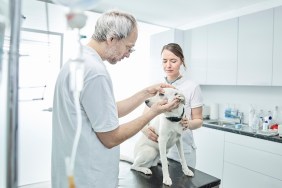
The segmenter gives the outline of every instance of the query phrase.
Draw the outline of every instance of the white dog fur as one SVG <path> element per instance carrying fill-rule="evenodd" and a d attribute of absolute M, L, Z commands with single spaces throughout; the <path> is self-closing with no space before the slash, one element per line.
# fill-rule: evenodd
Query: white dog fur
<path fill-rule="evenodd" d="M 157 165 L 160 159 L 162 164 L 163 180 L 164 185 L 172 186 L 172 181 L 169 174 L 167 156 L 166 156 L 168 149 L 169 149 L 176 144 L 178 150 L 183 171 L 185 175 L 190 176 L 194 176 L 194 174 L 188 167 L 184 156 L 182 138 L 181 140 L 181 135 L 184 130 L 182 125 L 180 124 L 180 120 L 185 112 L 184 113 L 184 108 L 185 100 L 184 95 L 179 92 L 179 90 L 171 88 L 164 88 L 164 94 L 159 94 L 147 100 L 146 103 L 149 107 L 155 103 L 165 99 L 169 101 L 174 100 L 172 99 L 177 98 L 181 101 L 179 107 L 169 112 L 161 114 L 155 118 L 150 122 L 150 126 L 154 127 L 157 134 L 159 135 L 157 143 L 149 139 L 143 134 L 137 142 L 134 149 L 134 161 L 131 167 L 132 171 L 133 170 L 139 171 L 145 174 L 153 174 L 149 168 Z M 166 118 L 171 116 L 174 121 L 172 121 Z"/>

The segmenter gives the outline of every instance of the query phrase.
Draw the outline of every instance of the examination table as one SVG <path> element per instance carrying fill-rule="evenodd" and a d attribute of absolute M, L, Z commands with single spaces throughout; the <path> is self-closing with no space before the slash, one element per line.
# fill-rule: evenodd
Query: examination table
<path fill-rule="evenodd" d="M 124 161 L 120 161 L 119 170 L 120 168 L 119 179 L 119 188 L 159 188 L 170 187 L 166 186 L 162 183 L 163 179 L 161 166 L 159 165 L 151 168 L 152 172 L 152 175 L 146 175 L 140 172 L 135 171 L 130 169 L 131 165 L 132 164 Z M 185 176 L 182 171 L 181 164 L 173 160 L 169 160 L 169 170 L 170 176 L 172 180 L 172 186 L 169 188 L 218 188 L 221 182 L 221 180 L 217 178 L 190 167 L 189 168 L 194 172 L 194 176 L 192 177 Z"/>

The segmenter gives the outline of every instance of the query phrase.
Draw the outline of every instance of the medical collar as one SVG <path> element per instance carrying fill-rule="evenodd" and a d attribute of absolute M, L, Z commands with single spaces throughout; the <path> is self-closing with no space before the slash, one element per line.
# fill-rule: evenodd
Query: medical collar
<path fill-rule="evenodd" d="M 183 107 L 183 111 L 180 117 L 167 117 L 165 118 L 172 122 L 179 122 L 182 118 L 184 114 L 184 109 Z"/>
<path fill-rule="evenodd" d="M 181 73 L 175 80 L 171 81 L 168 80 L 166 76 L 165 79 L 168 84 L 172 84 L 183 77 L 182 76 Z"/>

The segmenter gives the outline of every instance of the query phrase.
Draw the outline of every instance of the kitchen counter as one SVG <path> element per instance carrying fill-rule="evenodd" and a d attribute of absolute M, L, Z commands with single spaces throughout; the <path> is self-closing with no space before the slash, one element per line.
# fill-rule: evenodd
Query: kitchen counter
<path fill-rule="evenodd" d="M 244 125 L 241 129 L 230 128 L 217 125 L 209 124 L 209 121 L 211 120 L 206 120 L 205 122 L 204 120 L 203 126 L 209 128 L 220 130 L 242 135 L 253 137 L 266 140 L 271 141 L 282 143 L 282 137 L 276 136 L 265 136 L 267 135 L 258 134 L 252 131 L 252 130 L 248 125 Z"/>
<path fill-rule="evenodd" d="M 131 165 L 132 164 L 124 161 L 120 161 L 119 188 L 158 188 L 169 187 L 162 184 L 163 179 L 161 166 L 159 165 L 151 168 L 152 172 L 152 175 L 146 175 L 140 172 L 135 171 L 130 169 Z M 221 182 L 221 180 L 217 178 L 195 169 L 189 167 L 194 173 L 194 177 L 189 177 L 184 175 L 182 171 L 181 165 L 177 162 L 169 159 L 169 171 L 172 181 L 172 186 L 169 188 L 218 188 Z"/>

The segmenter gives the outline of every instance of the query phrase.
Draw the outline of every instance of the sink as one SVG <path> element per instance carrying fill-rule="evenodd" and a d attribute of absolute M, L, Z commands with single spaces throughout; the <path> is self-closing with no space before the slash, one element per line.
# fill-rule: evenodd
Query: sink
<path fill-rule="evenodd" d="M 212 120 L 210 121 L 204 122 L 211 125 L 221 126 L 222 127 L 234 129 L 239 129 L 242 127 L 238 127 L 238 124 L 236 127 L 235 122 L 229 122 L 221 120 L 217 120 L 213 121 Z"/>
<path fill-rule="evenodd" d="M 220 120 L 217 120 L 213 121 L 208 121 L 205 123 L 210 124 L 222 126 L 224 125 L 231 126 L 236 124 L 232 122 L 230 122 Z"/>
<path fill-rule="evenodd" d="M 238 130 L 242 132 L 252 133 L 253 134 L 265 136 L 274 136 L 278 135 L 278 131 L 276 130 L 269 129 L 266 131 L 260 130 L 254 131 L 252 128 L 245 124 L 239 124 L 237 123 L 224 120 L 207 120 L 203 122 L 207 125 L 209 125 L 217 127 L 224 127 L 225 129 L 234 130 Z"/>

